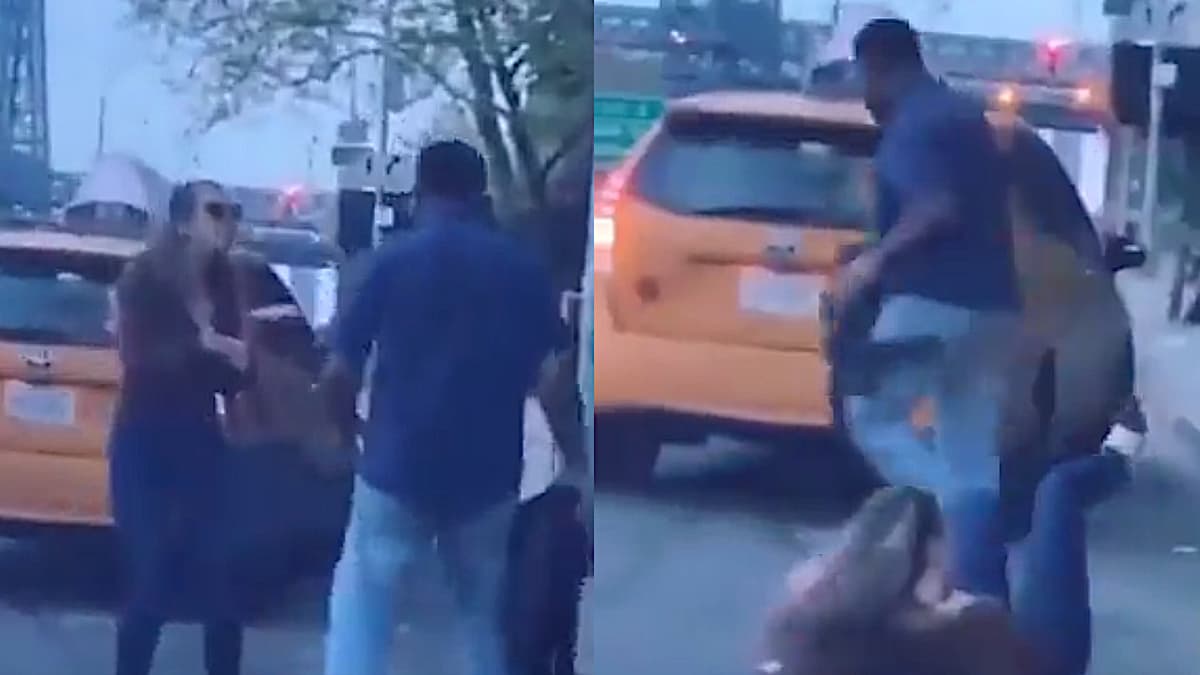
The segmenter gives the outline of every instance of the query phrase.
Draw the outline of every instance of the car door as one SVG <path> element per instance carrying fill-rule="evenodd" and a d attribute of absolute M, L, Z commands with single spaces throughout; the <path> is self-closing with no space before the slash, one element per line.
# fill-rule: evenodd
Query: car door
<path fill-rule="evenodd" d="M 325 357 L 314 331 L 293 294 L 267 262 L 254 254 L 237 253 L 234 260 L 244 307 L 249 308 L 245 336 L 251 351 L 253 385 L 242 393 L 246 398 L 237 402 L 237 414 L 253 415 L 253 424 L 234 432 L 241 451 L 233 454 L 231 493 L 244 516 L 232 544 L 240 559 L 271 566 L 283 563 L 279 556 L 298 547 L 336 545 L 347 517 L 355 456 L 353 443 L 341 443 L 341 434 L 329 424 L 322 400 L 312 391 Z"/>
<path fill-rule="evenodd" d="M 1011 160 L 1014 171 L 1014 239 L 1024 295 L 1029 356 L 1036 358 L 1053 353 L 1054 393 L 1051 432 L 1056 443 L 1067 446 L 1090 443 L 1095 436 L 1106 431 L 1110 415 L 1127 396 L 1132 386 L 1127 369 L 1129 323 L 1111 272 L 1107 269 L 1100 239 L 1076 189 L 1051 147 L 1031 129 L 1021 128 L 1014 137 Z M 1060 447 L 1066 451 L 1087 449 Z"/>

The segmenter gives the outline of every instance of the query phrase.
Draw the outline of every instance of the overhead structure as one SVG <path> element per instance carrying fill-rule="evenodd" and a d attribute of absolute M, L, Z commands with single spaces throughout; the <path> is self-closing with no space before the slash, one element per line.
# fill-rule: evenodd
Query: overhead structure
<path fill-rule="evenodd" d="M 0 153 L 13 152 L 24 154 L 48 166 L 50 153 L 47 106 L 46 47 L 45 30 L 45 0 L 0 0 Z"/>
<path fill-rule="evenodd" d="M 45 15 L 44 0 L 0 0 L 0 214 L 10 213 L 14 209 L 29 214 L 45 213 L 50 207 L 51 188 L 50 153 L 47 108 L 46 78 Z"/>
<path fill-rule="evenodd" d="M 781 72 L 784 57 L 782 7 L 781 0 L 659 0 L 659 19 L 665 31 L 662 76 L 670 96 L 680 96 L 705 90 L 731 87 L 776 88 L 786 85 Z"/>

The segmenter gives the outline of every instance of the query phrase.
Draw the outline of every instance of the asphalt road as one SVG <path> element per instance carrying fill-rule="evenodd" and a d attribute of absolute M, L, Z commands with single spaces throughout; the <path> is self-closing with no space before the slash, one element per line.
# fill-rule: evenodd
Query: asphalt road
<path fill-rule="evenodd" d="M 821 548 L 869 487 L 869 478 L 845 454 L 814 439 L 793 447 L 770 450 L 721 443 L 702 448 L 673 448 L 667 453 L 656 485 L 642 494 L 599 494 L 596 511 L 597 577 L 588 602 L 581 657 L 584 675 L 749 675 L 760 618 L 778 595 L 785 573 L 795 561 Z M 1200 620 L 1200 554 L 1200 528 L 1194 517 L 1200 502 L 1147 473 L 1139 477 L 1138 487 L 1095 512 L 1092 541 L 1098 645 L 1094 675 L 1195 675 L 1200 672 L 1200 644 L 1194 639 Z M 52 545 L 0 544 L 0 635 L 5 673 L 24 675 L 77 675 L 111 662 L 117 592 L 111 547 L 104 542 L 73 538 Z M 247 675 L 319 675 L 326 581 L 313 579 L 287 592 L 274 611 L 256 621 L 247 641 Z M 406 622 L 398 627 L 397 672 L 427 675 L 456 675 L 461 672 L 447 600 L 432 564 L 404 602 Z M 198 628 L 176 625 L 166 635 L 156 672 L 174 675 L 201 674 Z"/>
<path fill-rule="evenodd" d="M 32 545 L 6 541 L 0 548 L 0 672 L 16 675 L 70 675 L 111 672 L 119 578 L 111 542 L 90 538 L 72 537 L 56 542 Z M 254 621 L 246 640 L 245 675 L 319 675 L 322 671 L 322 640 L 328 580 L 310 579 L 277 589 L 278 597 L 270 610 Z M 407 597 L 399 599 L 405 621 L 397 627 L 396 672 L 430 675 L 458 675 L 463 672 L 449 600 L 435 564 L 431 559 Z M 202 675 L 201 630 L 193 625 L 173 625 L 165 633 L 154 672 L 172 675 Z"/>
<path fill-rule="evenodd" d="M 870 481 L 846 455 L 815 439 L 776 451 L 737 447 L 728 443 L 669 450 L 655 487 L 640 495 L 601 495 L 596 507 L 597 580 L 592 618 L 596 675 L 750 675 L 762 614 L 778 599 L 785 573 L 796 561 L 820 549 L 869 487 Z M 1097 635 L 1093 675 L 1195 675 L 1200 672 L 1200 645 L 1195 636 L 1200 622 L 1200 558 L 1190 546 L 1200 545 L 1200 526 L 1194 516 L 1200 504 L 1149 471 L 1140 472 L 1134 488 L 1093 513 L 1091 548 Z"/>
<path fill-rule="evenodd" d="M 119 599 L 119 571 L 113 541 L 104 537 L 69 535 L 47 542 L 0 542 L 0 675 L 72 675 L 109 671 L 113 657 L 114 619 Z M 328 578 L 309 578 L 270 589 L 271 609 L 253 622 L 246 641 L 245 675 L 321 675 Z M 397 627 L 396 672 L 420 675 L 458 675 L 465 672 L 451 602 L 435 558 L 429 557 L 404 596 L 397 599 L 403 623 Z M 196 626 L 172 626 L 166 631 L 155 673 L 186 675 L 201 673 L 200 635 Z M 521 487 L 534 495 L 551 482 L 554 468 L 547 430 L 532 436 L 526 447 L 526 479 Z M 306 503 L 282 496 L 278 489 L 248 507 L 260 511 L 282 504 Z M 590 640 L 584 634 L 580 647 L 585 659 L 590 653 Z M 310 508 L 329 509 L 329 504 L 309 497 Z M 528 429 L 539 430 L 536 421 Z"/>

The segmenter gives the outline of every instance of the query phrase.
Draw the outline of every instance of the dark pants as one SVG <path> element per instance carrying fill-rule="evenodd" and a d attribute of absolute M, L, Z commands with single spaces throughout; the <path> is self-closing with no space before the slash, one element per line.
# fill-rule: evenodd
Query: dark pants
<path fill-rule="evenodd" d="M 963 500 L 946 513 L 957 585 L 965 590 L 1009 601 L 1017 627 L 1052 664 L 1054 675 L 1083 675 L 1090 661 L 1092 628 L 1088 566 L 1086 514 L 1089 508 L 1109 496 L 1129 480 L 1129 467 L 1126 458 L 1109 452 L 1066 460 L 1051 467 L 1038 482 L 1028 504 L 1021 509 L 1003 509 L 994 495 L 981 494 L 975 499 Z M 1006 536 L 1020 540 L 1023 547 L 1021 584 L 1010 591 L 1006 570 L 1006 548 L 999 544 Z"/>
<path fill-rule="evenodd" d="M 143 423 L 118 423 L 110 440 L 110 475 L 113 512 L 128 571 L 126 604 L 119 624 L 116 675 L 149 675 L 163 625 L 169 620 L 196 618 L 205 625 L 205 661 L 209 675 L 235 675 L 239 672 L 242 647 L 241 615 L 234 581 L 232 547 L 226 534 L 234 521 L 227 512 L 226 467 L 228 450 L 216 425 L 202 422 L 171 423 L 159 421 Z"/>
<path fill-rule="evenodd" d="M 511 672 L 515 675 L 574 675 L 580 617 L 579 613 L 583 584 L 589 573 L 591 544 L 588 532 L 578 517 L 580 495 L 577 489 L 553 485 L 547 492 L 522 505 L 515 520 L 510 543 L 508 576 L 505 589 L 504 622 L 507 633 Z"/>

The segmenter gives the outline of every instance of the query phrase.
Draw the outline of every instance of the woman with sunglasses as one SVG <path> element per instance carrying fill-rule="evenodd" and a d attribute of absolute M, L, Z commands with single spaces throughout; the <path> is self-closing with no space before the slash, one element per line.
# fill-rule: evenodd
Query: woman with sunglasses
<path fill-rule="evenodd" d="M 205 658 L 208 675 L 235 675 L 240 671 L 242 628 L 227 536 L 232 514 L 223 513 L 226 448 L 217 403 L 243 386 L 249 359 L 245 344 L 240 338 L 241 318 L 228 254 L 236 237 L 238 211 L 218 184 L 202 180 L 177 186 L 170 197 L 170 220 L 142 255 L 130 262 L 117 285 L 117 335 L 124 378 L 108 445 L 113 516 L 128 566 L 127 599 L 118 629 L 116 675 L 149 675 L 162 628 L 167 619 L 196 614 L 205 626 Z"/>

